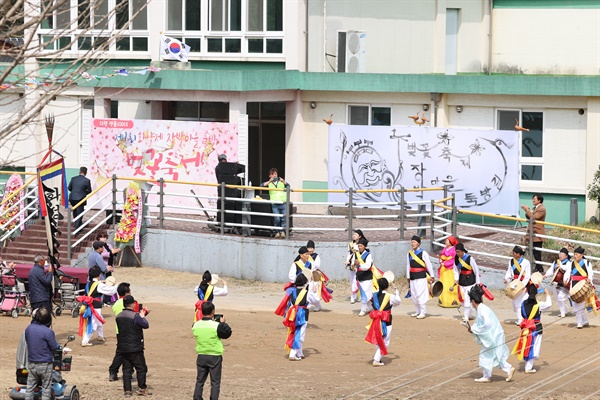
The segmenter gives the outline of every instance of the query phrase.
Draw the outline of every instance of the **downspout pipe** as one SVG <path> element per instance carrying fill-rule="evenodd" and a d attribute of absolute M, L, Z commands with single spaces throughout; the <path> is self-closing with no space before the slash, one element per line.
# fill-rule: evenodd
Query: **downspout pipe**
<path fill-rule="evenodd" d="M 431 93 L 431 95 L 430 100 L 434 103 L 433 116 L 434 127 L 437 127 L 438 123 L 438 103 L 441 99 L 441 94 L 439 93 Z"/>
<path fill-rule="evenodd" d="M 488 68 L 487 74 L 490 75 L 492 74 L 492 66 L 493 44 L 492 36 L 493 28 L 493 0 L 489 0 L 489 24 L 488 41 L 489 39 L 488 48 Z"/>
<path fill-rule="evenodd" d="M 309 53 L 308 48 L 309 50 L 309 0 L 305 0 L 306 4 L 305 27 L 305 67 L 304 71 L 308 73 L 309 67 Z"/>

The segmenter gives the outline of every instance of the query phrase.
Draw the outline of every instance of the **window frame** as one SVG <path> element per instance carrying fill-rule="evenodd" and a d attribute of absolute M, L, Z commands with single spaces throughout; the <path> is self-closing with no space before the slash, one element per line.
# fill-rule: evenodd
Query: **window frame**
<path fill-rule="evenodd" d="M 383 104 L 356 103 L 346 103 L 346 120 L 348 125 L 351 125 L 351 116 L 350 107 L 368 107 L 368 125 L 354 125 L 357 126 L 392 126 L 393 109 L 391 105 Z M 373 108 L 388 108 L 390 111 L 390 125 L 373 125 L 372 121 L 373 117 Z"/>
<path fill-rule="evenodd" d="M 520 184 L 543 184 L 545 175 L 545 153 L 545 128 L 546 124 L 545 117 L 546 111 L 541 109 L 513 108 L 503 108 L 495 108 L 494 119 L 495 117 L 494 125 L 497 130 L 500 130 L 499 124 L 500 122 L 499 113 L 504 111 L 509 112 L 518 112 L 519 116 L 518 118 L 519 122 L 518 125 L 525 128 L 523 125 L 523 113 L 542 113 L 542 142 L 541 146 L 542 150 L 542 157 L 531 157 L 523 156 L 522 148 L 523 146 L 523 131 L 518 131 L 519 161 L 519 180 Z M 542 168 L 541 173 L 541 180 L 523 179 L 522 171 L 524 166 L 538 166 Z"/>

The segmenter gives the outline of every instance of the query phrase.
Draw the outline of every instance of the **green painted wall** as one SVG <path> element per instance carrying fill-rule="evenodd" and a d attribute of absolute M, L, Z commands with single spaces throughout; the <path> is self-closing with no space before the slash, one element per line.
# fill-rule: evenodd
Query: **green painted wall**
<path fill-rule="evenodd" d="M 302 197 L 302 201 L 307 202 L 326 202 L 328 198 L 328 193 L 324 192 L 317 193 L 309 192 L 304 192 Z M 327 182 L 313 181 L 303 181 L 302 188 L 305 189 L 318 189 L 325 190 L 329 187 Z"/>
<path fill-rule="evenodd" d="M 597 0 L 493 0 L 493 8 L 550 8 L 573 9 L 580 9 L 584 8 L 595 9 L 600 8 L 600 2 Z"/>

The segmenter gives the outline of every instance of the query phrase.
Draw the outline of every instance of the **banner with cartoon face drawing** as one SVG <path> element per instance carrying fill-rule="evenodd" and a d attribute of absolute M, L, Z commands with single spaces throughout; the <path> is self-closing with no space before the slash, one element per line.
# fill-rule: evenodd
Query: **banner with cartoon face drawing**
<path fill-rule="evenodd" d="M 373 190 L 354 194 L 354 202 L 365 203 L 373 202 L 382 207 L 398 207 L 401 200 L 400 191 L 386 192 L 376 192 L 383 189 L 448 187 L 448 195 L 454 194 L 457 207 L 504 215 L 518 215 L 519 205 L 519 156 L 518 133 L 514 131 L 477 130 L 418 127 L 330 125 L 329 130 L 328 178 L 329 189 Z M 404 201 L 408 202 L 443 198 L 443 191 L 405 193 Z M 329 202 L 347 202 L 347 195 L 339 193 L 329 193 Z M 411 208 L 416 208 L 415 204 L 406 204 Z"/>

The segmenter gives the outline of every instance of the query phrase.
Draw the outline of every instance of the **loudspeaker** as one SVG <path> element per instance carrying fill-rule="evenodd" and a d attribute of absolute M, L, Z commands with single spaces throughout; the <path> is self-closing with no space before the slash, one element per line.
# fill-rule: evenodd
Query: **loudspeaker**
<path fill-rule="evenodd" d="M 241 207 L 242 203 L 233 201 L 225 201 L 225 223 L 237 223 L 241 224 L 242 220 L 241 219 L 241 214 L 235 214 L 226 211 L 230 210 L 241 211 Z M 217 208 L 218 210 L 216 216 L 217 216 L 216 221 L 221 223 L 221 201 L 219 198 L 217 201 Z"/>
<path fill-rule="evenodd" d="M 220 175 L 237 175 L 245 172 L 245 165 L 237 163 L 224 162 L 220 162 L 216 168 L 216 173 L 217 177 Z"/>

